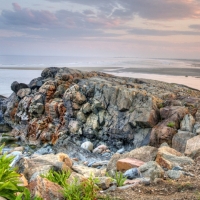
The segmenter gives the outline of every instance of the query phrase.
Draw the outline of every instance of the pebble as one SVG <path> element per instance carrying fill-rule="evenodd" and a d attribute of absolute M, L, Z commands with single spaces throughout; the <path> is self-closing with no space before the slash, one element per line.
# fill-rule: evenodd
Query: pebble
<path fill-rule="evenodd" d="M 126 149 L 122 148 L 120 149 L 115 153 L 117 153 L 121 154 L 125 152 L 125 150 Z"/>

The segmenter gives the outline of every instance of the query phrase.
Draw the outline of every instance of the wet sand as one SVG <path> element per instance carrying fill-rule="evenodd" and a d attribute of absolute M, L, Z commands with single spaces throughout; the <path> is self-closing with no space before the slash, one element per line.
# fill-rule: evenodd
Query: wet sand
<path fill-rule="evenodd" d="M 112 70 L 113 73 L 132 73 L 149 74 L 157 74 L 162 75 L 179 76 L 187 76 L 200 77 L 200 68 L 122 68 L 124 69 L 120 69 Z M 106 72 L 110 72 L 110 70 L 103 70 Z"/>

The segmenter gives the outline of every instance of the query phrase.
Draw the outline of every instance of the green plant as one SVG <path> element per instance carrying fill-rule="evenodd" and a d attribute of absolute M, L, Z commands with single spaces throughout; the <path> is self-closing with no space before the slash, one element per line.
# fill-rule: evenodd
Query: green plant
<path fill-rule="evenodd" d="M 14 169 L 9 166 L 13 160 L 15 158 L 10 156 L 9 157 L 5 154 L 0 156 L 0 196 L 4 197 L 10 200 L 11 200 L 15 199 L 16 195 L 14 195 L 18 192 L 22 192 L 24 187 L 20 186 L 19 187 L 20 181 L 19 177 L 20 175 L 16 173 L 15 169 Z M 3 144 L 0 148 L 0 151 L 1 153 L 4 146 Z"/>
<path fill-rule="evenodd" d="M 60 172 L 55 171 L 52 169 L 45 175 L 41 175 L 41 177 L 46 178 L 50 181 L 58 184 L 63 187 L 65 186 L 66 182 L 66 181 L 69 177 L 71 173 L 69 172 L 71 171 L 58 171 Z"/>
<path fill-rule="evenodd" d="M 121 172 L 116 172 L 114 178 L 116 180 L 118 188 L 119 186 L 123 186 L 125 181 L 127 178 L 123 176 L 123 173 Z"/>
<path fill-rule="evenodd" d="M 91 177 L 86 180 L 80 183 L 79 183 L 77 179 L 74 179 L 73 183 L 69 184 L 65 184 L 63 192 L 66 199 L 69 200 L 95 200 L 97 197 L 97 192 L 99 189 L 95 184 L 98 180 Z"/>
<path fill-rule="evenodd" d="M 175 122 L 170 122 L 166 125 L 169 127 L 174 128 L 175 126 Z"/>
<path fill-rule="evenodd" d="M 31 196 L 30 191 L 26 188 L 24 188 L 24 191 L 18 195 L 17 196 L 15 199 L 16 200 L 31 200 Z M 32 198 L 32 200 L 42 200 L 42 198 L 35 196 L 37 197 Z"/>
<path fill-rule="evenodd" d="M 105 174 L 110 177 L 115 180 L 116 180 L 117 186 L 120 187 L 118 186 L 123 186 L 125 181 L 126 181 L 127 178 L 123 176 L 123 173 L 121 172 L 115 172 L 115 174 L 113 175 L 111 175 L 108 173 Z"/>

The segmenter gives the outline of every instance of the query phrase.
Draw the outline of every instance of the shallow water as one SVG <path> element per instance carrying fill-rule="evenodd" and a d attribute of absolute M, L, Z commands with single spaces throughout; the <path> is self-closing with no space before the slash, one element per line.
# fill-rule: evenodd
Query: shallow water
<path fill-rule="evenodd" d="M 28 84 L 32 79 L 40 76 L 43 68 L 50 67 L 58 67 L 85 68 L 90 68 L 90 70 L 98 70 L 102 68 L 102 72 L 106 67 L 106 72 L 112 73 L 117 76 L 128 76 L 138 78 L 144 78 L 182 84 L 198 89 L 200 89 L 200 79 L 193 77 L 169 76 L 164 75 L 152 74 L 131 73 L 131 72 L 126 73 L 122 70 L 129 68 L 140 68 L 138 69 L 147 68 L 155 68 L 160 69 L 169 68 L 169 70 L 175 68 L 179 69 L 186 68 L 198 68 L 200 65 L 200 60 L 185 60 L 155 59 L 145 59 L 126 57 L 75 57 L 53 56 L 0 56 L 0 95 L 6 96 L 8 97 L 12 92 L 10 88 L 12 82 L 16 81 Z M 112 70 L 116 68 L 120 68 L 120 73 L 116 73 Z"/>

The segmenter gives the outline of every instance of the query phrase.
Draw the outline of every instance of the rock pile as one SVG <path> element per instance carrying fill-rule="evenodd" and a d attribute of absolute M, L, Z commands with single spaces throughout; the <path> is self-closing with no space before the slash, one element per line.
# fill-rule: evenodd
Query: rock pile
<path fill-rule="evenodd" d="M 5 134 L 1 136 L 1 142 L 8 138 L 19 141 L 26 147 L 21 149 L 23 154 L 17 153 L 14 165 L 18 166 L 21 172 L 27 179 L 31 190 L 33 194 L 47 195 L 49 199 L 63 199 L 56 192 L 60 187 L 38 176 L 42 173 L 46 173 L 51 168 L 58 170 L 70 170 L 73 177 L 84 179 L 91 173 L 102 181 L 100 187 L 105 190 L 116 184 L 105 176 L 106 171 L 112 174 L 119 170 L 128 178 L 135 181 L 129 180 L 125 183 L 134 184 L 140 182 L 147 184 L 159 178 L 167 178 L 175 179 L 188 174 L 182 167 L 194 163 L 193 159 L 200 155 L 200 91 L 194 90 L 178 85 L 149 80 L 118 77 L 99 72 L 84 72 L 73 69 L 52 67 L 43 70 L 41 77 L 35 78 L 27 85 L 22 83 L 14 82 L 11 87 L 13 93 L 8 99 L 0 98 L 0 132 Z M 42 185 L 53 189 L 49 193 L 42 190 Z M 33 151 L 28 152 L 26 144 L 31 148 L 37 148 Z"/>

